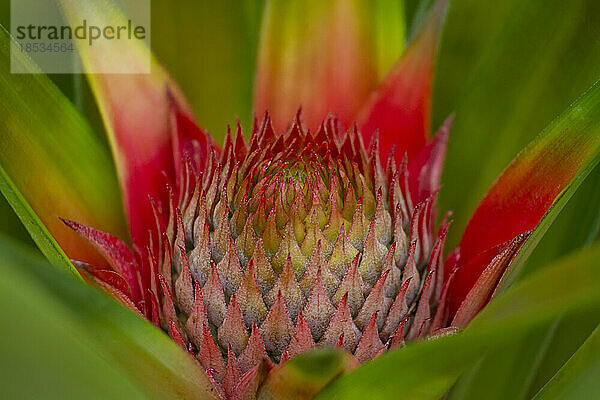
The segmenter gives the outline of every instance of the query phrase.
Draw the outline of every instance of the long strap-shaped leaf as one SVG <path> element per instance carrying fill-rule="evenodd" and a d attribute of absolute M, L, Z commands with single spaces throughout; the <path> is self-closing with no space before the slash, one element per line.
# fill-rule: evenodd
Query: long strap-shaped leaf
<path fill-rule="evenodd" d="M 10 242 L 2 235 L 2 247 L 0 286 L 0 328 L 3 338 L 0 342 L 2 372 L 0 376 L 1 397 L 7 399 L 33 400 L 42 398 L 47 400 L 74 399 L 115 400 L 126 399 L 137 400 L 148 399 L 114 363 L 109 361 L 95 343 L 91 343 L 88 331 L 66 307 L 55 300 L 55 295 L 40 283 L 25 276 L 23 270 L 29 268 L 30 257 L 23 258 L 14 255 L 26 249 L 18 250 L 16 242 Z M 40 268 L 52 269 L 47 263 Z M 11 247 L 9 251 L 5 251 L 7 246 Z"/>
<path fill-rule="evenodd" d="M 119 193 L 119 189 L 110 155 L 99 139 L 79 113 L 47 77 L 42 74 L 27 56 L 15 50 L 11 61 L 32 74 L 10 74 L 11 57 L 10 53 L 11 41 L 8 33 L 0 26 L 0 132 L 0 165 L 13 186 L 9 191 L 18 190 L 22 196 L 5 193 L 38 245 L 56 263 L 57 259 L 47 253 L 46 243 L 57 241 L 69 257 L 91 262 L 101 259 L 88 243 L 61 223 L 58 217 L 71 218 L 124 238 L 128 236 Z M 29 205 L 44 226 L 30 217 Z"/>
<path fill-rule="evenodd" d="M 119 40 L 100 41 L 92 46 L 77 42 L 79 53 L 105 125 L 115 160 L 124 200 L 125 209 L 134 243 L 147 240 L 148 229 L 154 228 L 154 216 L 149 196 L 162 205 L 168 204 L 168 194 L 164 187 L 166 183 L 174 184 L 175 162 L 180 162 L 178 154 L 174 155 L 169 124 L 169 91 L 184 113 L 192 115 L 180 90 L 153 56 L 144 42 L 129 40 L 124 37 Z M 75 25 L 85 19 L 101 26 L 115 25 L 126 26 L 128 20 L 114 0 L 59 0 L 68 19 Z M 124 64 L 127 71 L 144 71 L 150 66 L 150 74 L 96 74 L 97 71 L 119 71 Z"/>
<path fill-rule="evenodd" d="M 448 236 L 448 244 L 456 245 L 472 213 L 489 187 L 514 156 L 546 126 L 550 120 L 563 111 L 599 78 L 600 44 L 596 27 L 600 26 L 600 16 L 596 0 L 569 0 L 525 1 L 506 0 L 494 2 L 477 2 L 465 0 L 452 0 L 438 58 L 435 86 L 433 126 L 437 126 L 452 112 L 456 112 L 443 179 L 444 186 L 439 197 L 441 209 L 454 210 L 454 222 Z M 558 232 L 554 223 L 550 244 L 547 234 L 543 240 L 545 255 L 536 250 L 536 259 L 543 264 L 572 250 L 573 236 L 582 241 L 576 233 L 582 233 L 580 217 L 589 222 L 591 218 L 583 212 L 571 212 L 573 219 L 569 222 L 561 215 L 564 228 Z M 585 198 L 579 194 L 579 210 L 586 210 Z M 573 209 L 573 200 L 568 208 Z"/>
<path fill-rule="evenodd" d="M 386 354 L 335 381 L 319 394 L 316 399 L 342 398 L 347 400 L 360 399 L 404 399 L 437 400 L 447 391 L 463 371 L 479 359 L 485 350 L 504 345 L 530 328 L 544 323 L 569 310 L 583 311 L 597 309 L 600 305 L 600 269 L 596 267 L 600 261 L 600 245 L 536 272 L 491 303 L 462 333 L 414 344 Z"/>
<path fill-rule="evenodd" d="M 567 107 L 598 79 L 598 66 L 600 62 L 600 43 L 597 38 L 600 20 L 597 0 L 502 1 L 496 2 L 480 2 L 452 0 L 438 57 L 435 85 L 433 126 L 437 126 L 452 110 L 456 112 L 439 201 L 441 210 L 454 210 L 453 227 L 448 234 L 448 243 L 456 244 L 476 206 L 499 173 L 523 146 L 534 138 L 552 118 Z M 525 400 L 545 382 L 575 350 L 574 345 L 582 342 L 593 328 L 594 318 L 581 316 L 533 330 L 518 344 L 495 351 L 462 376 L 448 400 Z M 600 167 L 597 166 L 569 201 L 524 265 L 521 276 L 584 245 L 588 237 L 596 238 L 600 203 Z M 464 46 L 465 38 L 469 38 L 469 46 Z"/>
<path fill-rule="evenodd" d="M 75 329 L 67 338 L 55 337 L 47 343 L 51 349 L 40 348 L 36 355 L 42 359 L 60 345 L 55 342 L 70 340 L 73 336 L 102 357 L 113 369 L 119 370 L 136 389 L 153 399 L 218 399 L 217 391 L 202 368 L 194 359 L 175 344 L 165 333 L 160 331 L 148 322 L 99 291 L 89 286 L 79 284 L 56 269 L 48 268 L 45 262 L 19 249 L 17 245 L 0 237 L 1 266 L 3 273 L 0 277 L 0 287 L 12 287 L 22 289 L 16 301 L 9 297 L 11 292 L 0 291 L 0 309 L 6 307 L 13 313 L 33 310 L 56 321 L 65 320 L 65 326 Z M 27 326 L 34 326 L 38 331 L 22 333 L 31 337 L 33 346 L 36 335 L 45 336 L 44 326 L 39 324 L 45 320 L 36 321 L 37 315 L 26 314 L 19 317 L 19 321 L 10 321 L 3 318 L 0 325 L 19 325 L 20 320 L 27 321 Z M 33 307 L 21 307 L 18 301 L 21 297 L 32 299 Z M 105 375 L 92 380 L 95 386 L 103 384 L 110 385 Z M 67 379 L 60 371 L 52 371 L 55 378 Z M 3 342 L 10 343 L 17 338 L 4 337 Z M 65 381 L 64 385 L 78 385 L 81 383 Z M 37 397 L 44 397 L 46 393 L 40 392 Z M 120 398 L 129 398 L 126 392 Z M 3 358 L 3 363 L 12 361 Z M 117 383 L 123 384 L 122 377 Z"/>
<path fill-rule="evenodd" d="M 380 78 L 402 52 L 404 39 L 404 24 L 401 2 L 385 0 L 272 0 L 266 3 L 258 55 L 254 99 L 254 111 L 260 116 L 269 108 L 275 130 L 284 131 L 301 105 L 303 112 L 303 120 L 309 129 L 316 130 L 329 113 L 335 113 L 345 127 L 350 127 L 355 121 L 356 115 L 367 100 L 371 91 L 376 89 Z"/>
<path fill-rule="evenodd" d="M 597 378 L 600 374 L 600 324 L 585 342 L 554 376 L 536 395 L 533 400 L 552 400 L 561 399 L 565 400 L 574 399 L 592 398 L 595 396 L 600 396 L 600 382 Z"/>
<path fill-rule="evenodd" d="M 466 229 L 460 245 L 460 260 L 450 291 L 450 313 L 454 315 L 478 280 L 487 264 L 470 261 L 488 249 L 501 244 L 526 231 L 532 231 L 511 262 L 500 283 L 500 291 L 514 280 L 526 260 L 571 196 L 600 160 L 600 83 L 597 83 L 558 118 L 549 125 L 544 132 L 518 155 L 493 185 L 474 214 Z"/>
<path fill-rule="evenodd" d="M 356 117 L 365 142 L 369 143 L 377 130 L 379 132 L 380 146 L 380 154 L 383 160 L 387 159 L 388 153 L 395 147 L 396 162 L 400 163 L 406 151 L 410 160 L 417 156 L 425 144 L 430 132 L 430 122 L 432 83 L 434 70 L 434 64 L 438 41 L 444 23 L 448 0 L 437 0 L 418 34 L 402 56 L 363 106 Z"/>

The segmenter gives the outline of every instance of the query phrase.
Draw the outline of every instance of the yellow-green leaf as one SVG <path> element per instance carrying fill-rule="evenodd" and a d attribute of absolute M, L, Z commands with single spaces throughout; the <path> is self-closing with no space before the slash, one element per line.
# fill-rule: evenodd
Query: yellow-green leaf
<path fill-rule="evenodd" d="M 13 62 L 18 62 L 33 74 L 10 74 L 10 38 L 6 30 L 0 29 L 0 116 L 0 166 L 22 196 L 69 257 L 87 261 L 100 260 L 96 252 L 81 238 L 61 223 L 58 217 L 73 219 L 109 232 L 124 239 L 128 237 L 116 175 L 108 150 L 73 106 L 47 78 L 36 67 L 26 55 L 17 52 L 13 56 Z M 31 232 L 38 243 L 47 239 L 35 232 Z M 21 207 L 13 202 L 12 207 Z"/>

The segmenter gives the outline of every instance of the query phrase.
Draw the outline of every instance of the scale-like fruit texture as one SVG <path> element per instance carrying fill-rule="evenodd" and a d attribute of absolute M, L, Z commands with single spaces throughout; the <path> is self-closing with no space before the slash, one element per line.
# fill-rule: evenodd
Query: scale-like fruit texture
<path fill-rule="evenodd" d="M 363 363 L 388 348 L 428 333 L 441 287 L 441 245 L 430 259 L 434 242 L 432 231 L 432 197 L 413 207 L 409 194 L 406 162 L 398 170 L 391 161 L 385 170 L 380 166 L 376 141 L 366 150 L 356 130 L 342 131 L 332 117 L 315 133 L 305 132 L 298 118 L 287 133 L 278 135 L 273 131 L 267 117 L 260 128 L 255 129 L 247 146 L 239 130 L 236 140 L 226 144 L 220 156 L 212 150 L 206 171 L 197 179 L 186 179 L 195 184 L 181 200 L 171 227 L 175 236 L 170 263 L 167 256 L 161 267 L 163 289 L 167 294 L 164 308 L 165 322 L 174 324 L 183 342 L 192 344 L 192 349 L 205 367 L 213 369 L 217 381 L 225 380 L 227 367 L 222 353 L 235 362 L 243 374 L 267 356 L 274 362 L 291 357 L 316 345 L 341 346 Z"/>
<path fill-rule="evenodd" d="M 162 225 L 157 211 L 157 230 L 151 233 L 147 251 L 138 251 L 133 259 L 122 252 L 131 265 L 122 267 L 123 282 L 119 286 L 116 274 L 108 285 L 97 269 L 90 269 L 105 288 L 171 334 L 174 340 L 191 352 L 228 395 L 234 392 L 242 376 L 262 364 L 280 363 L 316 346 L 340 346 L 362 363 L 407 341 L 429 335 L 444 326 L 443 306 L 436 312 L 443 286 L 443 246 L 448 224 L 444 221 L 436 236 L 433 231 L 435 193 L 415 205 L 409 190 L 409 170 L 406 160 L 397 166 L 392 150 L 385 167 L 380 164 L 377 134 L 367 150 L 357 129 L 342 130 L 335 118 L 329 117 L 314 134 L 303 129 L 299 114 L 287 132 L 276 135 L 268 117 L 254 127 L 248 144 L 238 126 L 234 140 L 229 134 L 222 151 L 208 141 L 192 141 L 179 169 L 178 195 L 172 194 L 168 222 Z M 89 238 L 100 233 L 68 221 L 71 226 Z M 108 244 L 110 254 L 117 254 L 115 243 Z M 207 160 L 195 164 L 194 158 Z"/>

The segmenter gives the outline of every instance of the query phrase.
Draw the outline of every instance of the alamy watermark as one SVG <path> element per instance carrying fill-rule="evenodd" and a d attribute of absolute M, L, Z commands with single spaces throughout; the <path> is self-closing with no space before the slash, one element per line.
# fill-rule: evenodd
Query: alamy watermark
<path fill-rule="evenodd" d="M 11 46 L 11 73 L 82 73 L 83 69 L 79 55 L 95 61 L 86 65 L 86 73 L 150 73 L 150 54 L 147 50 L 150 46 L 150 0 L 121 0 L 119 10 L 109 6 L 109 2 L 104 0 L 11 0 L 11 34 L 14 39 Z M 39 70 L 31 70 L 29 62 L 24 62 L 26 56 L 30 58 L 38 65 Z"/>

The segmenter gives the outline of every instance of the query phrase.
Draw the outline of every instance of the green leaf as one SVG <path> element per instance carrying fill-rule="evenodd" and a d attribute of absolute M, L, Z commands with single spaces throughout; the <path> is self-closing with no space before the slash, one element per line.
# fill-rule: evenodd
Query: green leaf
<path fill-rule="evenodd" d="M 598 2 L 579 0 L 566 2 L 554 1 L 537 1 L 521 2 L 509 0 L 494 3 L 452 0 L 441 46 L 434 100 L 434 126 L 439 125 L 450 112 L 457 111 L 457 118 L 452 130 L 441 195 L 441 208 L 455 210 L 456 223 L 450 233 L 450 244 L 456 243 L 471 212 L 484 192 L 507 163 L 535 134 L 597 78 L 600 55 Z M 551 324 L 530 331 L 520 344 L 491 354 L 460 381 L 463 398 L 454 393 L 451 399 L 480 399 L 485 392 L 486 398 L 524 398 L 542 385 L 560 366 L 589 331 L 590 321 L 583 317 L 576 319 L 566 316 L 551 333 Z M 564 208 L 523 267 L 523 276 L 595 238 L 598 231 L 600 187 L 600 167 L 596 167 Z M 491 375 L 496 383 L 495 390 L 490 389 Z M 549 340 L 548 351 L 540 344 Z"/>
<path fill-rule="evenodd" d="M 590 312 L 567 313 L 544 325 L 530 329 L 514 342 L 514 344 L 490 351 L 481 361 L 463 375 L 452 390 L 450 400 L 482 399 L 530 399 L 569 358 L 585 340 L 600 320 L 600 310 Z"/>
<path fill-rule="evenodd" d="M 426 17 L 429 9 L 434 2 L 434 0 L 404 0 L 405 18 L 407 24 L 406 28 L 407 34 L 409 41 L 413 39 L 415 34 L 417 33 L 421 24 L 422 24 Z"/>
<path fill-rule="evenodd" d="M 595 330 L 585 342 L 559 371 L 535 396 L 534 400 L 577 399 L 590 398 L 600 395 L 600 381 L 597 379 L 600 374 L 600 326 L 597 326 Z"/>
<path fill-rule="evenodd" d="M 518 339 L 511 342 L 510 346 L 503 346 L 490 351 L 474 366 L 464 373 L 453 388 L 450 396 L 450 400 L 463 399 L 479 399 L 483 398 L 490 399 L 520 399 L 525 395 L 535 370 L 544 354 L 548 349 L 551 337 L 556 330 L 557 322 L 550 322 L 551 329 L 547 324 L 537 327 L 531 328 L 519 335 Z"/>
<path fill-rule="evenodd" d="M 357 366 L 358 362 L 346 352 L 338 349 L 319 348 L 300 355 L 282 365 L 275 368 L 270 372 L 258 395 L 258 400 L 300 400 L 312 398 L 333 380 Z"/>
<path fill-rule="evenodd" d="M 240 117 L 247 131 L 250 126 L 252 114 L 252 95 L 257 46 L 263 5 L 263 0 L 242 0 L 210 1 L 204 0 L 175 2 L 168 0 L 152 0 L 152 43 L 153 51 L 180 85 L 190 103 L 201 126 L 209 130 L 213 138 L 222 142 L 226 133 L 226 125 L 235 123 L 235 117 Z"/>
<path fill-rule="evenodd" d="M 3 222 L 0 226 L 0 232 L 6 235 L 19 240 L 30 245 L 34 248 L 35 244 L 27 231 L 10 205 L 4 196 L 0 196 L 0 220 Z"/>
<path fill-rule="evenodd" d="M 498 292 L 502 291 L 523 272 L 522 268 L 532 251 L 579 186 L 592 170 L 600 158 L 598 137 L 600 93 L 597 84 L 576 102 L 560 117 L 553 122 L 538 139 L 522 153 L 520 157 L 494 185 L 499 186 L 503 180 L 511 180 L 510 176 L 519 176 L 519 163 L 525 165 L 529 164 L 528 160 L 533 161 L 537 172 L 543 171 L 545 163 L 561 160 L 550 169 L 550 176 L 542 179 L 541 188 L 533 190 L 537 195 L 536 199 L 541 204 L 545 188 L 553 186 L 553 176 L 561 176 L 560 170 L 567 169 L 575 162 L 578 166 L 575 177 L 560 195 L 527 240 L 511 263 L 503 279 Z M 462 379 L 453 394 L 452 399 L 479 399 L 485 392 L 489 399 L 524 399 L 530 391 L 538 385 L 536 377 L 541 366 L 548 366 L 547 362 L 543 363 L 555 333 L 563 324 L 558 320 L 552 324 L 528 333 L 517 346 L 491 353 Z M 526 180 L 518 183 L 520 190 L 529 185 L 535 185 L 535 174 L 528 174 Z M 558 348 L 571 349 L 572 340 L 562 341 Z M 490 390 L 489 377 L 494 376 L 495 390 Z M 536 149 L 546 149 L 536 157 Z M 564 356 L 563 352 L 558 353 L 562 355 L 554 359 L 561 360 Z M 558 368 L 559 364 L 553 363 L 553 368 Z M 596 215 L 597 208 L 591 207 Z M 543 144 L 554 143 L 550 147 Z M 506 196 L 506 191 L 498 191 Z M 508 194 L 508 198 L 517 196 Z M 504 203 L 511 203 L 509 198 Z M 574 338 L 576 344 L 580 339 Z"/>
<path fill-rule="evenodd" d="M 3 347 L 15 347 L 14 342 L 33 347 L 25 353 L 32 357 L 20 359 L 21 352 L 13 350 L 9 353 L 12 357 L 7 359 L 2 351 L 4 365 L 18 364 L 21 368 L 14 374 L 19 374 L 11 384 L 14 391 L 30 383 L 32 378 L 22 374 L 27 363 L 32 363 L 35 372 L 48 373 L 49 377 L 35 376 L 33 382 L 43 382 L 47 379 L 71 386 L 71 390 L 81 392 L 89 383 L 91 391 L 98 390 L 100 399 L 103 393 L 113 394 L 111 398 L 130 398 L 129 393 L 142 393 L 152 399 L 217 399 L 217 395 L 205 372 L 193 358 L 179 347 L 163 332 L 96 289 L 79 283 L 57 270 L 49 267 L 45 262 L 24 252 L 15 245 L 0 236 L 0 252 L 3 256 L 1 268 L 0 285 L 4 290 L 0 290 L 0 308 L 9 310 L 14 319 L 2 317 Z M 73 361 L 74 365 L 69 364 L 64 370 L 55 367 L 57 362 L 62 363 L 61 351 L 65 353 L 65 362 Z M 26 389 L 33 391 L 37 388 L 37 399 L 42 392 L 45 399 L 44 386 Z M 119 397 L 115 395 L 122 387 L 124 391 Z M 78 353 L 81 347 L 91 351 Z M 25 320 L 24 330 L 19 329 Z M 0 379 L 5 379 L 6 374 L 2 373 Z M 55 355 L 57 359 L 45 359 Z M 56 383 L 52 388 L 60 390 Z M 89 359 L 91 364 L 82 364 Z M 88 396 L 73 396 L 82 399 Z M 81 383 L 78 377 L 85 378 Z"/>
<path fill-rule="evenodd" d="M 456 244 L 470 214 L 485 191 L 508 162 L 555 116 L 598 78 L 597 66 L 600 62 L 600 43 L 596 40 L 600 32 L 600 4 L 592 0 L 577 0 L 565 2 L 559 0 L 518 2 L 510 0 L 490 4 L 465 0 L 452 1 L 442 41 L 435 86 L 434 109 L 435 113 L 434 126 L 438 126 L 450 112 L 456 111 L 456 118 L 452 130 L 443 181 L 445 185 L 440 194 L 441 208 L 455 210 L 455 224 L 450 233 L 449 244 Z M 542 246 L 555 257 L 572 249 L 571 230 L 562 230 L 556 246 Z M 581 231 L 580 213 L 573 213 L 569 229 Z M 572 206 L 580 210 L 588 210 L 589 199 Z"/>
<path fill-rule="evenodd" d="M 53 265 L 70 272 L 77 277 L 81 278 L 81 276 L 64 252 L 37 216 L 7 175 L 1 165 L 0 168 L 0 191 L 11 205 L 27 230 L 39 248 L 45 256 Z"/>
<path fill-rule="evenodd" d="M 410 344 L 406 347 L 386 354 L 337 380 L 325 388 L 316 399 L 338 398 L 349 399 L 438 399 L 445 393 L 464 370 L 473 364 L 487 351 L 508 346 L 526 330 L 543 324 L 568 311 L 590 311 L 600 307 L 600 269 L 596 267 L 600 261 L 600 245 L 578 254 L 534 273 L 491 302 L 463 332 L 434 340 Z"/>
<path fill-rule="evenodd" d="M 4 337 L 0 342 L 0 352 L 2 356 L 2 372 L 0 376 L 0 384 L 3 398 L 22 399 L 84 399 L 146 399 L 141 393 L 113 363 L 107 361 L 99 352 L 97 346 L 90 343 L 89 334 L 64 306 L 56 301 L 48 288 L 31 279 L 23 279 L 22 269 L 29 268 L 22 258 L 13 254 L 16 250 L 16 244 L 11 244 L 2 236 L 2 245 L 12 247 L 8 253 L 4 252 L 0 266 L 2 273 L 0 277 L 0 328 Z M 42 266 L 46 269 L 52 269 L 47 266 Z"/>
<path fill-rule="evenodd" d="M 22 196 L 20 200 L 13 195 L 9 200 L 14 208 L 23 209 L 24 205 L 17 202 L 24 199 L 56 240 L 70 257 L 92 261 L 96 259 L 89 245 L 61 223 L 58 217 L 70 218 L 112 233 L 123 238 L 128 237 L 118 186 L 112 161 L 107 149 L 70 103 L 48 79 L 40 73 L 27 56 L 18 52 L 13 55 L 13 61 L 22 63 L 23 67 L 36 74 L 11 74 L 9 69 L 10 63 L 10 39 L 7 32 L 0 28 L 0 115 L 0 166 Z M 37 243 L 50 240 L 38 231 L 31 232 Z"/>
<path fill-rule="evenodd" d="M 558 178 L 562 170 L 570 180 L 554 201 L 552 206 L 537 225 L 532 233 L 512 260 L 499 285 L 498 293 L 507 288 L 509 284 L 513 282 L 521 272 L 521 268 L 560 212 L 583 182 L 594 169 L 600 160 L 600 80 L 574 103 L 558 118 L 549 125 L 540 136 L 529 145 L 524 153 L 508 168 L 513 168 L 512 172 L 523 166 L 534 166 L 541 169 L 554 166 L 555 170 L 543 174 L 548 174 L 546 184 L 553 185 L 566 177 Z M 536 189 L 535 184 L 531 184 L 532 189 Z M 530 176 L 531 180 L 535 180 L 535 176 Z M 536 160 L 541 157 L 544 161 Z M 518 172 L 511 175 L 518 176 Z M 523 184 L 530 185 L 529 181 Z M 541 190 L 538 196 L 542 196 Z"/>
<path fill-rule="evenodd" d="M 600 308 L 592 312 L 568 314 L 561 318 L 545 353 L 542 358 L 538 368 L 533 372 L 531 384 L 528 389 L 528 398 L 532 397 L 564 364 L 573 354 L 592 332 L 600 321 Z"/>

